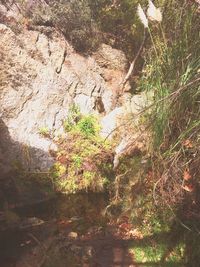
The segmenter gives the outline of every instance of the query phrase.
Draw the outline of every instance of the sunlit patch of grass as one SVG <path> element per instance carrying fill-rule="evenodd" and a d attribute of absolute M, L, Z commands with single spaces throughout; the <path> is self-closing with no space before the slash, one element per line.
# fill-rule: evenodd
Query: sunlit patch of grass
<path fill-rule="evenodd" d="M 164 251 L 164 247 L 162 246 L 157 246 L 153 247 L 148 246 L 140 248 L 138 247 L 134 248 L 134 253 L 136 261 L 136 262 L 141 263 L 158 263 L 161 259 L 162 255 Z"/>
<path fill-rule="evenodd" d="M 144 236 L 143 239 L 139 240 L 134 243 L 134 241 L 130 247 L 130 252 L 134 255 L 135 261 L 139 266 L 148 267 L 160 266 L 161 267 L 168 267 L 183 266 L 183 262 L 184 246 L 183 244 L 180 244 L 173 248 L 173 251 L 169 251 L 166 240 L 166 238 L 159 237 L 158 239 L 150 236 Z"/>

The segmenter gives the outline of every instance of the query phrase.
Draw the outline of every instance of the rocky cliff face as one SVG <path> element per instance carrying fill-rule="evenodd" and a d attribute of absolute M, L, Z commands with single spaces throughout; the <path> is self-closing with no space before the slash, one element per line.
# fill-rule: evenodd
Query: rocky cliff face
<path fill-rule="evenodd" d="M 56 149 L 54 144 L 49 140 L 41 136 L 40 129 L 45 127 L 51 132 L 62 132 L 62 124 L 68 113 L 69 108 L 72 103 L 79 105 L 82 113 L 89 113 L 93 112 L 105 114 L 111 111 L 114 98 L 116 97 L 117 86 L 124 75 L 127 62 L 123 53 L 108 46 L 104 45 L 92 56 L 85 57 L 77 54 L 61 34 L 53 28 L 41 26 L 29 29 L 25 26 L 18 31 L 13 28 L 15 19 L 10 14 L 6 21 L 11 23 L 4 23 L 0 24 L 0 97 L 0 104 L 1 134 L 0 147 L 1 169 L 8 170 L 11 165 L 17 160 L 21 161 L 27 169 L 45 170 L 52 164 L 53 160 L 49 154 L 49 150 Z"/>

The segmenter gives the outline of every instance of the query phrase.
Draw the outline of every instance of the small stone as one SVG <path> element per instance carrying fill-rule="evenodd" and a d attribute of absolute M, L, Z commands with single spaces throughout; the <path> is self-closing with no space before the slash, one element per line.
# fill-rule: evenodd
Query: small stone
<path fill-rule="evenodd" d="M 72 239 L 76 239 L 78 236 L 79 235 L 75 232 L 70 232 L 68 235 L 68 237 Z"/>

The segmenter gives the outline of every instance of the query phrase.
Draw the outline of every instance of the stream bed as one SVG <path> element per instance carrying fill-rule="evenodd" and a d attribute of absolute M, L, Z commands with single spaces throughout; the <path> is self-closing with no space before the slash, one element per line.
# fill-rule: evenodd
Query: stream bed
<path fill-rule="evenodd" d="M 0 237 L 0 266 L 3 267 L 96 267 L 134 267 L 133 257 L 129 252 L 129 245 L 133 238 L 124 238 L 118 226 L 115 222 L 118 218 L 114 218 L 110 215 L 104 213 L 107 206 L 107 196 L 104 194 L 87 193 L 89 194 L 77 194 L 66 196 L 61 195 L 47 202 L 37 204 L 14 209 L 14 210 L 20 218 L 34 218 L 39 220 L 40 224 L 24 228 L 12 228 L 2 231 Z M 125 216 L 120 224 L 127 224 Z"/>

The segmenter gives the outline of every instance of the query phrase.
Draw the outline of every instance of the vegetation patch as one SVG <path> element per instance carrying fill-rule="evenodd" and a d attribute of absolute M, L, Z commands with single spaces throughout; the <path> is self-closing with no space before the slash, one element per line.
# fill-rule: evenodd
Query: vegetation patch
<path fill-rule="evenodd" d="M 97 192 L 105 190 L 113 177 L 112 164 L 112 154 L 111 145 L 109 142 L 102 139 L 99 134 L 100 128 L 97 118 L 93 115 L 89 115 L 85 116 L 81 114 L 79 110 L 76 106 L 72 106 L 69 112 L 69 115 L 64 122 L 64 127 L 66 131 L 66 138 L 60 138 L 58 142 L 59 149 L 56 156 L 56 162 L 51 170 L 54 183 L 55 183 L 57 190 L 68 193 L 74 193 L 80 191 L 93 191 Z"/>
<path fill-rule="evenodd" d="M 44 126 L 45 127 L 40 127 L 39 130 L 39 134 L 44 137 L 50 137 L 50 132 L 49 128 Z"/>
<path fill-rule="evenodd" d="M 178 246 L 174 248 L 173 252 L 170 252 L 167 246 L 166 241 L 166 237 L 165 239 L 161 237 L 157 241 L 153 236 L 145 237 L 145 235 L 143 240 L 137 242 L 137 244 L 133 247 L 132 247 L 130 251 L 134 254 L 135 260 L 138 264 L 145 267 L 149 266 L 152 267 L 156 266 L 169 267 L 174 267 L 183 266 L 183 258 L 184 246 L 183 244 Z M 166 254 L 166 258 L 164 262 L 163 260 L 163 256 L 164 258 Z"/>
<path fill-rule="evenodd" d="M 165 7 L 165 11 L 163 14 L 163 21 L 155 27 L 156 22 L 153 23 L 149 18 L 148 32 L 151 45 L 144 57 L 145 63 L 140 81 L 141 88 L 154 92 L 154 103 L 151 107 L 151 113 L 149 117 L 149 127 L 152 137 L 152 145 L 150 150 L 152 170 L 150 176 L 146 176 L 146 181 L 150 189 L 149 194 L 143 197 L 146 201 L 146 206 L 145 213 L 140 215 L 144 220 L 144 228 L 151 233 L 155 234 L 158 230 L 163 231 L 168 230 L 168 239 L 166 241 L 171 249 L 171 253 L 176 255 L 176 248 L 181 247 L 184 260 L 186 266 L 198 266 L 199 258 L 198 254 L 199 250 L 197 244 L 199 241 L 199 213 L 200 201 L 199 196 L 200 184 L 199 175 L 200 153 L 200 141 L 199 137 L 200 131 L 200 110 L 198 105 L 200 96 L 199 83 L 200 54 L 199 45 L 199 32 L 197 28 L 199 24 L 199 15 L 195 5 L 190 4 L 189 1 L 162 1 Z M 148 230 L 146 226 L 150 226 Z"/>

